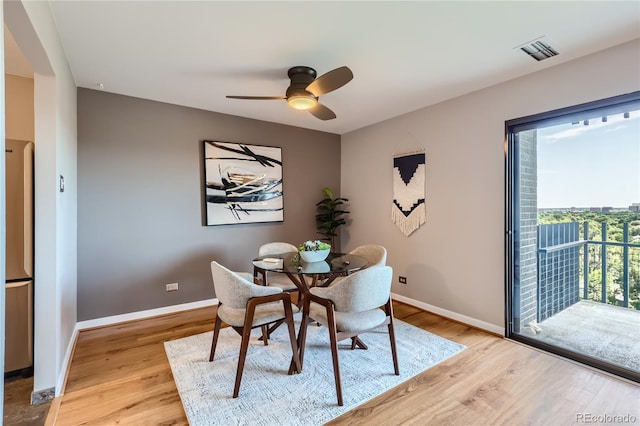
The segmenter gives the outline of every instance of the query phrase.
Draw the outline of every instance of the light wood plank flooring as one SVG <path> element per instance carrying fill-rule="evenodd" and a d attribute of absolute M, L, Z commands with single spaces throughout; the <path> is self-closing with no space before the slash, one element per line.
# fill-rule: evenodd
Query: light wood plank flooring
<path fill-rule="evenodd" d="M 565 425 L 586 423 L 587 416 L 635 415 L 635 424 L 640 424 L 640 385 L 626 382 L 462 324 L 437 316 L 408 305 L 395 303 L 395 317 L 468 347 L 465 351 L 334 420 L 330 424 L 439 425 L 443 424 L 460 425 Z M 47 420 L 48 424 L 67 425 L 100 424 L 155 425 L 187 424 L 163 346 L 164 341 L 212 330 L 215 308 L 204 308 L 191 311 L 81 332 L 78 339 L 63 396 L 55 400 Z"/>

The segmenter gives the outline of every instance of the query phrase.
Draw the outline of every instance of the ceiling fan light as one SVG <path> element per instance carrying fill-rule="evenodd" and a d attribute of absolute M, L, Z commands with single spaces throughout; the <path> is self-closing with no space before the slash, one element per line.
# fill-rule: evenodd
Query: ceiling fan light
<path fill-rule="evenodd" d="M 304 96 L 290 96 L 287 100 L 288 103 L 292 108 L 300 110 L 307 110 L 313 108 L 318 103 L 314 97 Z"/>

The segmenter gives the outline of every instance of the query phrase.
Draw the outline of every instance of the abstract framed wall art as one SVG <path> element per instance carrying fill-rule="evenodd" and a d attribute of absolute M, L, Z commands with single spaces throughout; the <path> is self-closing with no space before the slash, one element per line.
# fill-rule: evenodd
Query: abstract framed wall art
<path fill-rule="evenodd" d="M 281 148 L 210 140 L 204 140 L 204 158 L 206 218 L 206 225 L 220 225 L 283 221 L 282 160 Z"/>

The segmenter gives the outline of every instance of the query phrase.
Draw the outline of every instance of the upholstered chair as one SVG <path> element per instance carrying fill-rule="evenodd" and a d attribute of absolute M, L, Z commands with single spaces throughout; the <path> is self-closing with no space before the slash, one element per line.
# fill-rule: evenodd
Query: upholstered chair
<path fill-rule="evenodd" d="M 233 398 L 238 397 L 251 332 L 253 328 L 261 327 L 265 345 L 267 345 L 266 330 L 267 325 L 280 321 L 284 321 L 288 327 L 292 350 L 294 367 L 297 372 L 301 371 L 301 365 L 299 361 L 298 348 L 294 328 L 293 311 L 297 312 L 298 308 L 291 304 L 290 295 L 279 288 L 257 285 L 251 282 L 251 274 L 239 274 L 228 269 L 212 260 L 211 268 L 216 297 L 219 301 L 216 316 L 209 361 L 213 361 L 222 322 L 226 323 L 242 336 L 241 345 L 233 394 Z"/>
<path fill-rule="evenodd" d="M 300 354 L 300 362 L 303 363 L 307 327 L 311 320 L 327 326 L 330 340 L 338 405 L 343 406 L 337 342 L 371 331 L 384 325 L 388 327 L 394 370 L 395 375 L 399 375 L 399 369 L 396 348 L 392 303 L 390 295 L 392 279 L 392 268 L 387 266 L 378 266 L 365 269 L 343 278 L 329 287 L 313 287 L 304 298 L 303 316 L 299 339 L 301 343 Z"/>
<path fill-rule="evenodd" d="M 375 244 L 364 244 L 366 245 L 361 245 L 350 251 L 349 254 L 357 255 L 363 257 L 367 260 L 367 268 L 378 266 L 382 266 L 386 265 L 387 253 L 386 249 L 383 246 Z M 330 285 L 334 285 L 344 277 L 338 277 L 331 282 Z"/>
<path fill-rule="evenodd" d="M 357 247 L 349 252 L 349 254 L 358 255 L 366 258 L 368 262 L 367 267 L 369 268 L 377 266 L 382 266 L 386 265 L 387 251 L 383 246 L 375 244 L 365 244 Z M 366 345 L 355 335 L 352 339 L 352 343 L 351 348 L 352 350 L 359 346 L 366 349 Z M 329 285 L 334 285 L 344 278 L 339 277 Z"/>
<path fill-rule="evenodd" d="M 386 265 L 387 254 L 387 250 L 383 246 L 375 244 L 364 244 L 366 245 L 361 245 L 350 251 L 349 254 L 358 255 L 363 257 L 367 259 L 368 263 L 367 267 Z"/>
<path fill-rule="evenodd" d="M 291 292 L 299 291 L 298 290 L 294 283 L 283 273 L 265 273 L 265 277 L 258 277 L 254 272 L 254 274 L 259 280 L 261 284 L 280 288 L 284 291 Z M 261 246 L 258 251 L 258 256 L 265 256 L 282 254 L 287 253 L 297 253 L 297 247 L 292 244 L 284 242 L 270 242 L 272 243 L 267 243 Z"/>

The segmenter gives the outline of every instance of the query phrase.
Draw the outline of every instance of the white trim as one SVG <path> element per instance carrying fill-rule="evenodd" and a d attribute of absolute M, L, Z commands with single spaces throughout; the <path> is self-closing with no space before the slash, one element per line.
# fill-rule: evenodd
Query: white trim
<path fill-rule="evenodd" d="M 409 298 L 408 297 L 392 293 L 392 299 L 414 306 L 433 313 L 460 322 L 494 333 L 505 336 L 505 328 L 454 312 L 432 305 Z"/>
<path fill-rule="evenodd" d="M 60 371 L 55 387 L 55 397 L 58 397 L 62 395 L 62 391 L 66 382 L 67 376 L 68 371 L 76 342 L 78 337 L 79 331 L 76 326 L 73 332 L 66 351 Z"/>
<path fill-rule="evenodd" d="M 83 321 L 76 323 L 75 330 L 80 330 L 111 325 L 119 323 L 173 313 L 205 307 L 214 306 L 218 304 L 218 298 L 210 299 L 170 306 L 141 311 L 118 315 L 106 317 Z"/>

